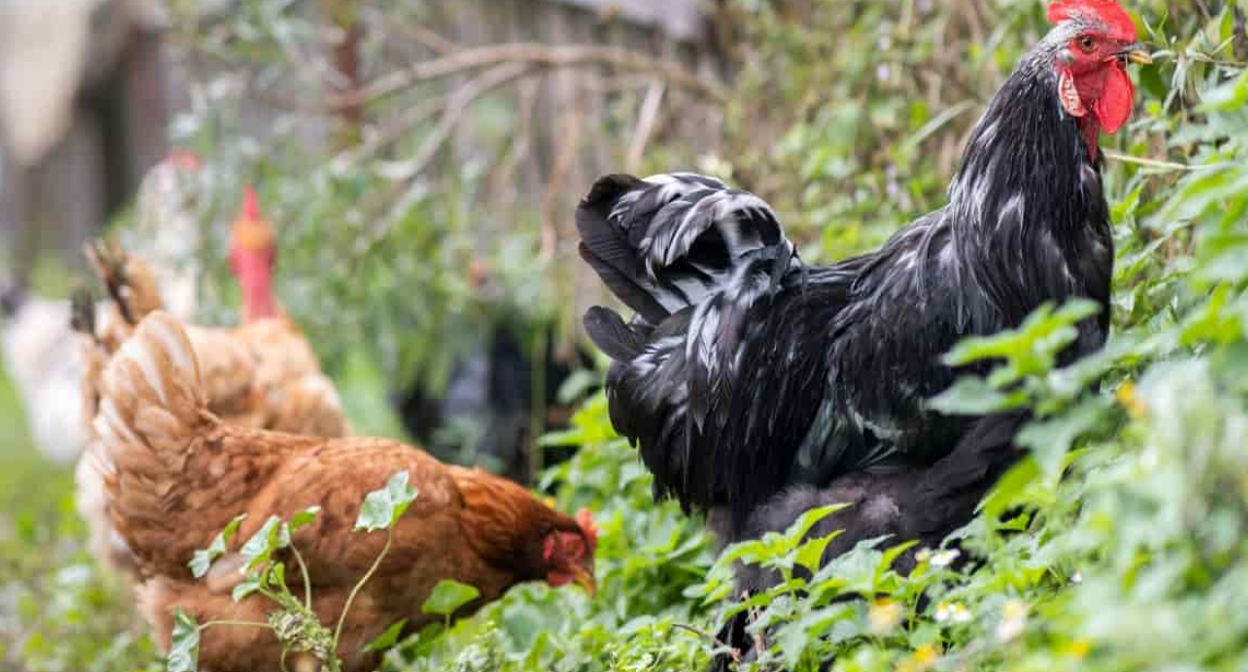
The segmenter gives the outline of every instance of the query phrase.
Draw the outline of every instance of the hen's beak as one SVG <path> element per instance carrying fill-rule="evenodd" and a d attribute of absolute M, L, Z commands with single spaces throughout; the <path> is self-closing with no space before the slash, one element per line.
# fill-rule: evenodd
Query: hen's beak
<path fill-rule="evenodd" d="M 591 598 L 596 595 L 596 580 L 593 573 L 579 566 L 575 566 L 571 568 L 572 579 L 574 583 L 584 589 Z"/>
<path fill-rule="evenodd" d="M 1120 51 L 1117 55 L 1121 58 L 1132 63 L 1141 64 L 1150 64 L 1153 62 L 1150 51 L 1145 45 L 1137 43 L 1129 46 Z"/>

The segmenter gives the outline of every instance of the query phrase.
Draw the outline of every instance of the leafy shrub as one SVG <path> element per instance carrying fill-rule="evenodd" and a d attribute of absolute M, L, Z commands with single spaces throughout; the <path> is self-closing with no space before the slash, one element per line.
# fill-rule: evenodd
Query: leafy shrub
<path fill-rule="evenodd" d="M 649 479 L 630 448 L 613 436 L 601 395 L 580 410 L 570 431 L 547 441 L 582 445 L 575 459 L 547 471 L 543 485 L 566 511 L 589 505 L 601 521 L 598 598 L 538 585 L 521 587 L 467 621 L 401 641 L 386 659 L 389 670 L 700 670 L 718 648 L 712 635 L 733 610 L 754 609 L 767 649 L 753 667 L 813 670 L 832 656 L 834 670 L 1242 669 L 1248 661 L 1248 340 L 1248 41 L 1242 32 L 1244 4 L 1147 0 L 1135 5 L 1158 64 L 1138 71 L 1139 114 L 1118 136 L 1103 139 L 1117 250 L 1111 341 L 1101 354 L 1056 370 L 1052 354 L 1084 307 L 1050 306 L 1014 333 L 962 344 L 951 356 L 959 359 L 1004 358 L 1006 367 L 983 380 L 962 381 L 938 402 L 952 410 L 1027 405 L 1038 415 L 1020 438 L 1032 455 L 1002 479 L 977 518 L 955 535 L 971 562 L 955 572 L 952 549 L 926 549 L 909 577 L 890 570 L 889 559 L 906 540 L 884 539 L 861 545 L 806 580 L 794 578 L 743 606 L 731 592 L 730 557 L 783 568 L 809 565 L 819 542 L 802 539 L 802 527 L 730 549 L 719 559 L 700 522 L 650 498 Z M 738 0 L 738 64 L 724 149 L 700 164 L 757 190 L 779 206 L 810 259 L 831 259 L 873 245 L 902 223 L 939 203 L 963 133 L 1024 49 L 1045 30 L 1041 3 L 1018 0 L 978 3 Z M 352 204 L 379 185 L 375 171 L 329 171 L 304 155 L 234 151 L 208 122 L 188 125 L 190 139 L 221 167 L 255 162 L 276 219 L 299 223 L 282 233 L 288 304 L 339 376 L 367 390 L 420 357 L 435 359 L 462 331 L 442 335 L 439 318 L 466 313 L 457 247 L 472 220 L 455 199 L 431 198 L 378 231 L 360 222 Z M 110 585 L 87 564 L 65 495 L 70 483 L 63 474 L 48 483 L 58 497 L 10 496 L 17 484 L 0 489 L 17 514 L 0 514 L 0 567 L 16 579 L 0 591 L 0 659 L 33 670 L 138 668 L 152 660 L 151 647 Z M 528 258 L 534 237 L 522 233 L 504 246 L 506 257 Z M 545 312 L 544 291 L 517 284 L 523 302 Z M 375 411 L 385 401 L 348 394 L 350 402 Z M 229 107 L 204 112 L 228 129 Z"/>

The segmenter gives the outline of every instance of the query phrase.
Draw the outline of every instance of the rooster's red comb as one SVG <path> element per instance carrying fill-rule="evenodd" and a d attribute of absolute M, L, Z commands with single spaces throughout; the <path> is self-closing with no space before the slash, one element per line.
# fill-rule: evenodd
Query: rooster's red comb
<path fill-rule="evenodd" d="M 1137 38 L 1135 23 L 1124 9 L 1114 0 L 1057 0 L 1048 6 L 1047 15 L 1050 22 L 1054 24 L 1076 18 L 1090 19 L 1104 24 L 1108 28 L 1110 38 L 1133 43 Z"/>
<path fill-rule="evenodd" d="M 577 513 L 575 517 L 576 521 L 582 529 L 591 546 L 591 550 L 596 549 L 598 538 L 598 529 L 593 519 L 592 514 L 588 508 L 582 508 Z"/>

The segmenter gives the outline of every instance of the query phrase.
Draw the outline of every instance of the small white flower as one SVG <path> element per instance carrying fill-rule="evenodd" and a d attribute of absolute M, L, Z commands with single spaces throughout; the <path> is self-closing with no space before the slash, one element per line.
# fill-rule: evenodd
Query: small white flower
<path fill-rule="evenodd" d="M 1012 640 L 1022 633 L 1026 626 L 1028 614 L 1028 606 L 1020 600 L 1013 599 L 1006 602 L 1002 609 L 1002 618 L 995 631 L 996 638 L 1002 642 Z"/>
<path fill-rule="evenodd" d="M 956 549 L 946 549 L 934 553 L 931 558 L 931 564 L 936 567 L 942 568 L 950 566 L 960 555 L 960 551 Z"/>
<path fill-rule="evenodd" d="M 891 600 L 881 599 L 872 604 L 868 611 L 868 620 L 871 633 L 877 635 L 888 634 L 900 623 L 904 614 L 901 605 Z"/>
<path fill-rule="evenodd" d="M 1070 578 L 1070 582 L 1077 585 L 1083 583 L 1083 576 L 1081 571 L 1076 570 Z"/>
<path fill-rule="evenodd" d="M 876 73 L 878 81 L 885 82 L 889 80 L 891 73 L 891 68 L 886 64 L 879 64 Z"/>
<path fill-rule="evenodd" d="M 937 607 L 935 615 L 935 621 L 942 623 L 949 622 L 957 624 L 962 624 L 970 622 L 972 618 L 971 612 L 962 604 L 955 602 L 941 602 Z"/>
<path fill-rule="evenodd" d="M 930 560 L 932 556 L 932 551 L 928 548 L 923 548 L 916 553 L 915 557 L 918 562 L 926 562 Z"/>

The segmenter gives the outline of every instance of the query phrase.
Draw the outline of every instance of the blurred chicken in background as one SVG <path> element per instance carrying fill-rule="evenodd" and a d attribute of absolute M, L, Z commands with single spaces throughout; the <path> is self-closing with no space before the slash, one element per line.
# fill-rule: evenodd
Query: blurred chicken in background
<path fill-rule="evenodd" d="M 484 330 L 476 330 L 474 343 L 451 364 L 445 387 L 438 393 L 418 381 L 395 395 L 395 405 L 406 430 L 417 442 L 445 461 L 481 466 L 520 483 L 533 483 L 541 468 L 568 459 L 574 451 L 568 447 L 538 447 L 533 437 L 535 426 L 539 433 L 566 428 L 580 395 L 573 377 L 578 371 L 586 374 L 586 383 L 596 379 L 586 373 L 594 364 L 588 353 L 579 349 L 564 357 L 556 346 L 556 324 L 524 318 L 523 311 L 508 308 L 485 263 L 479 260 L 469 266 L 469 280 L 477 299 L 485 303 L 490 325 Z"/>
<path fill-rule="evenodd" d="M 32 293 L 27 278 L 16 274 L 2 291 L 0 341 L 5 370 L 14 381 L 22 399 L 33 438 L 47 459 L 68 465 L 80 454 L 85 442 L 81 387 L 85 370 L 80 350 L 70 328 L 70 302 L 43 298 Z M 152 274 L 159 279 L 160 295 L 168 311 L 181 319 L 192 319 L 196 308 L 196 292 L 200 269 L 194 258 L 201 239 L 196 212 L 198 161 L 192 154 L 175 153 L 151 170 L 140 188 L 138 223 L 133 236 L 134 248 L 152 262 Z"/>
<path fill-rule="evenodd" d="M 245 190 L 243 208 L 232 229 L 229 254 L 231 266 L 242 292 L 241 325 L 231 328 L 192 326 L 186 318 L 178 316 L 196 350 L 202 386 L 210 410 L 229 424 L 310 436 L 341 437 L 351 433 L 334 383 L 323 374 L 314 352 L 296 324 L 285 316 L 272 292 L 272 275 L 276 260 L 276 236 L 259 209 L 256 193 L 249 187 Z M 165 307 L 159 277 L 139 258 L 110 243 L 98 243 L 88 253 L 112 301 L 101 310 L 93 307 L 85 294 L 75 298 L 74 328 L 88 336 L 81 343 L 85 372 L 79 390 L 87 419 L 95 417 L 100 407 L 103 369 L 146 316 Z M 132 554 L 110 525 L 103 485 L 109 469 L 97 453 L 99 439 L 86 419 L 82 427 L 89 447 L 77 467 L 78 509 L 88 526 L 92 553 L 104 564 L 125 573 L 133 568 Z"/>

